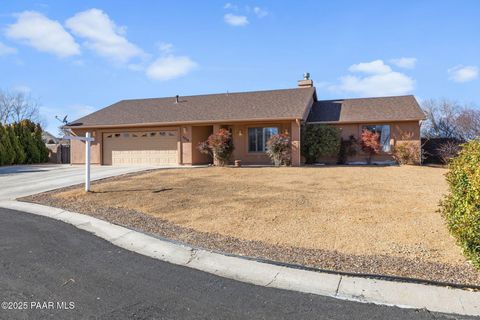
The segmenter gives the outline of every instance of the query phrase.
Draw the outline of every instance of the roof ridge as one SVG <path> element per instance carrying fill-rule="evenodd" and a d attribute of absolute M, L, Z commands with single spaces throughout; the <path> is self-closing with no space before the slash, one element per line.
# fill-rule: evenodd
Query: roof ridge
<path fill-rule="evenodd" d="M 356 100 L 375 99 L 396 98 L 405 97 L 416 97 L 412 94 L 407 94 L 409 95 L 402 95 L 384 96 L 370 97 L 352 98 L 348 98 L 332 99 L 320 100 L 316 100 L 319 102 L 340 101 L 351 100 Z"/>
<path fill-rule="evenodd" d="M 309 89 L 312 90 L 316 88 L 314 87 L 303 88 L 297 87 L 295 88 L 272 89 L 266 90 L 243 91 L 230 92 L 216 93 L 203 94 L 189 95 L 179 95 L 179 97 L 183 98 L 187 98 L 205 96 L 226 95 L 241 94 L 264 93 L 274 92 L 279 91 L 305 90 Z M 117 102 L 128 101 L 140 101 L 145 100 L 168 99 L 175 99 L 176 96 L 166 96 L 164 97 L 145 98 L 127 99 L 123 99 Z"/>

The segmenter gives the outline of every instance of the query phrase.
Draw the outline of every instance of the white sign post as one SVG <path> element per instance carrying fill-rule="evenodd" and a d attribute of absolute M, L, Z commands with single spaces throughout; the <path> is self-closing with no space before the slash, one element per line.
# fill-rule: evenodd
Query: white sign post
<path fill-rule="evenodd" d="M 76 140 L 85 141 L 85 191 L 88 192 L 90 191 L 90 164 L 91 160 L 90 151 L 91 141 L 92 143 L 95 139 L 91 137 L 91 133 L 90 132 L 86 132 L 86 136 L 85 137 L 75 136 L 67 136 L 63 137 L 63 139 L 72 140 Z"/>
<path fill-rule="evenodd" d="M 85 155 L 85 191 L 88 192 L 90 191 L 90 147 L 91 143 L 90 138 L 91 140 L 91 134 L 90 132 L 86 132 Z"/>

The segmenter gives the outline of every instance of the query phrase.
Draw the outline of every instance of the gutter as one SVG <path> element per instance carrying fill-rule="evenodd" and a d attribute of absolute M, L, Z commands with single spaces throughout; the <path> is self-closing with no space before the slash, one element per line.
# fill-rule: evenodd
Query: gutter
<path fill-rule="evenodd" d="M 225 120 L 227 119 L 219 120 L 210 120 L 194 121 L 172 122 L 155 122 L 147 123 L 127 124 L 123 124 L 109 125 L 105 124 L 93 125 L 65 125 L 64 128 L 73 129 L 79 129 L 102 128 L 114 128 L 137 127 L 165 126 L 175 126 L 195 124 L 201 124 L 205 125 L 223 123 L 228 123 L 251 122 L 261 122 L 284 121 L 296 121 L 299 117 L 290 117 L 286 118 L 265 118 L 251 119 L 247 119 Z"/>
<path fill-rule="evenodd" d="M 406 119 L 398 120 L 388 119 L 372 120 L 352 121 L 307 121 L 308 124 L 352 124 L 371 123 L 377 123 L 382 122 L 386 123 L 393 122 L 404 122 L 421 121 L 426 119 L 421 119 L 415 118 L 417 119 Z"/>

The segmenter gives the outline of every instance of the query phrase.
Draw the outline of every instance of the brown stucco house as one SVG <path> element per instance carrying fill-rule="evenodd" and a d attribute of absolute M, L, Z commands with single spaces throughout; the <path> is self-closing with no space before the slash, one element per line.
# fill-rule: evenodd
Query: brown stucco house
<path fill-rule="evenodd" d="M 301 140 L 300 133 L 302 124 L 315 123 L 333 125 L 341 127 L 342 137 L 347 139 L 351 134 L 358 138 L 364 128 L 381 133 L 382 153 L 373 160 L 384 161 L 392 160 L 391 147 L 406 140 L 416 142 L 420 149 L 420 125 L 425 116 L 414 97 L 410 96 L 331 100 L 318 100 L 313 81 L 307 78 L 299 81 L 297 88 L 277 90 L 203 95 L 131 100 L 123 100 L 72 122 L 67 125 L 74 135 L 84 136 L 88 130 L 96 140 L 91 147 L 92 163 L 107 165 L 190 165 L 211 163 L 211 159 L 197 150 L 198 143 L 207 139 L 210 134 L 223 127 L 231 130 L 235 149 L 231 160 L 241 160 L 243 164 L 269 164 L 270 160 L 265 153 L 265 143 L 270 136 L 277 133 L 287 133 L 292 139 L 292 165 L 297 166 L 302 164 L 302 158 L 300 152 Z M 83 164 L 85 157 L 84 142 L 73 140 L 71 146 L 71 164 Z M 360 153 L 357 157 L 359 161 L 366 159 Z"/>

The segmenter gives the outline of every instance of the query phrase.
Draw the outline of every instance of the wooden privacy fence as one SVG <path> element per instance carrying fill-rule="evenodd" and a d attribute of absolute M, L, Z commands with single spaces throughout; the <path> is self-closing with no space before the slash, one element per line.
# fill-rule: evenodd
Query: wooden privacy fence
<path fill-rule="evenodd" d="M 64 144 L 47 144 L 47 147 L 49 151 L 49 162 L 53 163 L 64 164 L 69 164 L 70 162 L 70 145 Z"/>

